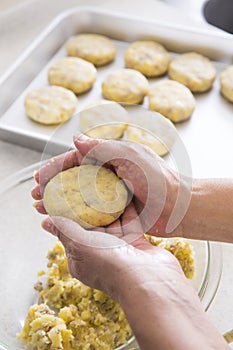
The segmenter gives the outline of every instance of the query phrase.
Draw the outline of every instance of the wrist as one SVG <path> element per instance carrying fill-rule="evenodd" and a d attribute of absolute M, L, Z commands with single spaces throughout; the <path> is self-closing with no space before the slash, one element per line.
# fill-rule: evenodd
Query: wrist
<path fill-rule="evenodd" d="M 203 228 L 202 226 L 201 228 L 201 218 L 204 213 L 204 209 L 202 201 L 203 201 L 203 185 L 205 186 L 203 182 L 203 180 L 197 179 L 193 179 L 191 194 L 191 198 L 186 214 L 185 214 L 181 223 L 180 228 L 183 237 L 192 239 L 193 238 L 202 239 L 206 239 L 202 236 Z"/>
<path fill-rule="evenodd" d="M 181 226 L 182 235 L 187 238 L 195 239 L 216 241 L 233 242 L 233 232 L 232 225 L 233 209 L 232 200 L 233 196 L 232 185 L 232 180 L 224 179 L 195 179 L 192 186 L 191 199 L 187 212 L 182 221 Z"/>
<path fill-rule="evenodd" d="M 173 237 L 177 236 L 181 237 L 185 236 L 185 229 L 183 220 L 189 208 L 192 196 L 193 179 L 182 175 L 179 176 L 177 173 L 169 169 L 165 169 L 166 173 L 165 175 L 166 181 L 166 199 L 164 207 L 159 219 L 149 233 L 156 236 Z"/>

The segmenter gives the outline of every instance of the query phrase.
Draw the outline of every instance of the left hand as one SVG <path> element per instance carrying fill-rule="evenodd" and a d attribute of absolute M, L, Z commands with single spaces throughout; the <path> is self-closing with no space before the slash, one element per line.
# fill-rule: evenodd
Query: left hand
<path fill-rule="evenodd" d="M 68 219 L 60 217 L 47 218 L 42 224 L 43 228 L 59 238 L 65 247 L 66 255 L 68 260 L 69 270 L 72 275 L 91 287 L 99 289 L 110 295 L 119 302 L 120 297 L 128 288 L 129 280 L 136 274 L 137 284 L 149 282 L 148 279 L 152 279 L 155 284 L 157 273 L 162 278 L 168 274 L 167 269 L 172 277 L 175 272 L 184 282 L 186 279 L 176 258 L 169 252 L 161 248 L 153 246 L 144 237 L 142 227 L 132 201 L 122 216 L 121 221 L 119 219 L 105 228 L 97 228 L 94 230 L 86 230 L 76 223 Z"/>
<path fill-rule="evenodd" d="M 161 248 L 153 246 L 144 238 L 140 221 L 133 219 L 138 216 L 132 203 L 126 210 L 122 217 L 123 227 L 119 221 L 106 228 L 106 232 L 110 231 L 110 235 L 104 232 L 88 231 L 69 219 L 58 217 L 46 219 L 43 224 L 44 228 L 58 237 L 62 242 L 65 248 L 70 271 L 72 275 L 91 287 L 102 290 L 120 303 L 124 311 L 139 345 L 142 350 L 154 349 L 163 350 L 169 350 L 206 349 L 211 350 L 215 349 L 228 350 L 227 344 L 208 319 L 202 307 L 197 294 L 185 276 L 176 258 L 169 252 Z M 143 234 L 140 238 L 133 241 L 131 246 L 125 241 L 135 239 L 134 235 Z"/>

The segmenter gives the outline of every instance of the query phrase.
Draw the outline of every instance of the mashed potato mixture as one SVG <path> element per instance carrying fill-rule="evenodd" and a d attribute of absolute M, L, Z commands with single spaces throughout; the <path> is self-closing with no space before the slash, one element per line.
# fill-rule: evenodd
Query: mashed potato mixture
<path fill-rule="evenodd" d="M 112 350 L 125 343 L 132 336 L 132 332 L 123 312 L 119 304 L 102 292 L 98 290 L 90 288 L 71 276 L 68 271 L 68 266 L 63 245 L 59 242 L 48 253 L 48 269 L 45 286 L 40 281 L 36 283 L 35 288 L 39 293 L 39 305 L 35 304 L 30 307 L 23 329 L 19 336 L 27 345 L 33 349 L 42 350 L 75 350 Z"/>
<path fill-rule="evenodd" d="M 191 246 L 189 242 L 182 238 L 176 237 L 172 239 L 168 239 L 156 237 L 148 235 L 146 235 L 146 237 L 150 242 L 153 246 L 158 246 L 169 251 L 170 252 L 177 258 L 186 277 L 186 278 L 191 279 L 194 277 L 195 271 L 195 263 L 193 247 Z"/>

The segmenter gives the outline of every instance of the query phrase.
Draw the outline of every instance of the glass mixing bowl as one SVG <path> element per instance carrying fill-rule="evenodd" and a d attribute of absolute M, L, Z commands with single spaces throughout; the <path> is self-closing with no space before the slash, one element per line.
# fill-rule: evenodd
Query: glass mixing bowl
<path fill-rule="evenodd" d="M 0 208 L 1 217 L 0 224 L 0 269 L 1 283 L 0 294 L 1 316 L 0 339 L 0 349 L 20 350 L 25 349 L 25 345 L 20 342 L 16 337 L 16 333 L 20 332 L 30 305 L 37 302 L 37 292 L 32 288 L 37 280 L 37 272 L 42 269 L 46 269 L 46 256 L 47 252 L 55 243 L 57 239 L 48 233 L 44 232 L 41 228 L 42 216 L 37 213 L 33 206 L 33 200 L 30 193 L 35 184 L 33 177 L 33 172 L 41 167 L 42 163 L 37 163 L 10 177 L 0 183 L 0 193 L 1 197 Z M 200 298 L 204 308 L 207 310 L 215 295 L 220 280 L 222 268 L 222 258 L 220 245 L 216 243 L 211 243 L 203 241 L 191 241 L 195 251 L 196 269 L 195 278 L 191 281 Z M 130 349 L 134 345 L 131 341 L 131 344 L 119 348 Z"/>

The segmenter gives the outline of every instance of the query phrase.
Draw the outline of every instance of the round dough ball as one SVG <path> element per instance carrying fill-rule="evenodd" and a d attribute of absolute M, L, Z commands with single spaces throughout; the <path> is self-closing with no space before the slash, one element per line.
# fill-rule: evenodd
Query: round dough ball
<path fill-rule="evenodd" d="M 123 103 L 137 104 L 142 102 L 146 94 L 147 94 L 149 85 L 147 79 L 139 72 L 135 70 L 131 69 L 120 69 L 108 74 L 105 78 L 102 84 L 102 92 L 104 97 L 110 100 Z"/>
<path fill-rule="evenodd" d="M 26 95 L 24 104 L 26 113 L 29 118 L 41 124 L 50 125 L 55 124 L 59 124 L 64 122 L 71 118 L 72 114 L 75 112 L 77 103 L 77 98 L 72 91 L 66 89 L 61 87 L 53 86 L 47 86 L 34 89 Z"/>
<path fill-rule="evenodd" d="M 102 100 L 89 105 L 83 110 L 79 114 L 80 127 L 80 131 L 84 133 L 89 137 L 107 139 L 117 139 L 121 138 L 124 132 L 127 127 L 128 119 L 128 111 L 119 104 L 115 102 Z"/>
<path fill-rule="evenodd" d="M 170 61 L 170 56 L 166 49 L 160 44 L 156 42 L 152 41 L 137 41 L 133 43 L 126 49 L 124 57 L 125 61 L 126 68 L 131 68 L 139 71 L 143 74 L 148 77 L 153 77 L 161 75 L 167 72 Z"/>
<path fill-rule="evenodd" d="M 230 65 L 221 72 L 220 77 L 221 92 L 224 97 L 231 102 L 233 102 L 233 65 Z"/>
<path fill-rule="evenodd" d="M 178 82 L 170 80 L 165 80 L 153 84 L 149 89 L 148 97 L 149 101 L 149 108 L 160 113 L 174 122 L 178 122 L 183 121 L 189 118 L 193 111 L 195 107 L 195 99 L 193 95 L 189 89 L 183 85 Z"/>
<path fill-rule="evenodd" d="M 82 165 L 64 171 L 58 174 L 53 178 L 49 182 L 46 186 L 44 194 L 44 205 L 49 215 L 54 216 L 61 216 L 66 217 L 78 223 L 85 228 L 89 228 L 92 226 L 104 226 L 108 225 L 117 219 L 123 212 L 126 206 L 128 195 L 124 183 L 110 170 L 103 167 L 92 165 Z"/>
<path fill-rule="evenodd" d="M 211 88 L 216 76 L 216 70 L 214 66 L 208 58 L 201 55 L 197 53 L 192 52 L 186 53 L 178 56 L 170 63 L 169 70 L 169 74 L 170 78 L 179 82 L 188 87 L 191 91 L 196 92 L 205 92 Z"/>
<path fill-rule="evenodd" d="M 175 127 L 172 122 L 160 114 L 155 112 L 142 109 L 138 111 L 132 111 L 131 122 L 127 129 L 126 136 L 126 140 L 137 143 L 145 145 L 152 149 L 154 152 L 160 156 L 163 156 L 169 152 L 173 145 L 177 137 L 177 132 Z"/>
<path fill-rule="evenodd" d="M 93 64 L 84 60 L 80 58 L 74 57 L 65 57 L 56 62 L 49 68 L 48 73 L 48 80 L 51 85 L 56 85 L 61 86 L 73 91 L 74 93 L 79 94 L 88 91 L 93 85 L 96 79 L 96 73 L 97 75 L 96 69 Z"/>
<path fill-rule="evenodd" d="M 94 34 L 79 34 L 81 35 L 74 36 L 69 39 L 66 45 L 67 54 L 70 56 L 80 57 L 92 63 L 96 66 L 101 66 L 106 64 L 114 60 L 116 53 L 116 48 L 113 42 L 108 38 L 106 36 Z"/>

